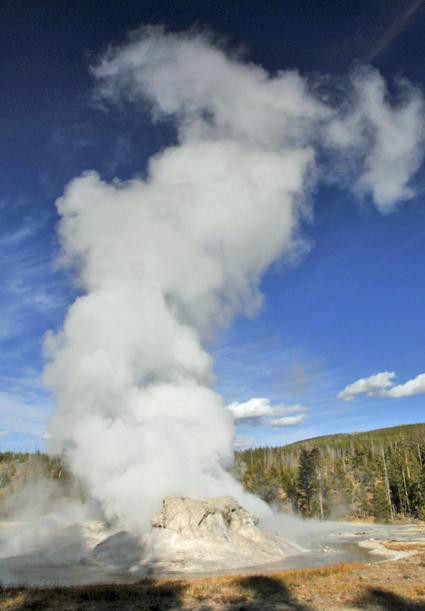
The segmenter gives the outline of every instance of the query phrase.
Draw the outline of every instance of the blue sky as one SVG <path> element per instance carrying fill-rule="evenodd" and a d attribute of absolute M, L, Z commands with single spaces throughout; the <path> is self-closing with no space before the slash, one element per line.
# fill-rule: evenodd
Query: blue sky
<path fill-rule="evenodd" d="M 391 82 L 404 77 L 425 89 L 423 33 L 425 10 L 422 2 L 357 2 L 339 1 L 320 3 L 245 2 L 243 6 L 229 2 L 93 2 L 49 0 L 42 3 L 4 2 L 0 10 L 4 33 L 0 43 L 2 75 L 0 163 L 0 255 L 2 279 L 0 297 L 0 338 L 2 353 L 0 369 L 0 449 L 32 450 L 42 446 L 46 420 L 53 404 L 41 382 L 43 333 L 58 328 L 76 294 L 70 277 L 54 265 L 58 253 L 56 201 L 68 181 L 90 167 L 106 180 L 144 174 L 148 158 L 176 138 L 172 124 L 152 122 L 148 114 L 100 110 L 91 99 L 93 84 L 89 66 L 111 41 L 122 41 L 128 31 L 142 24 L 163 24 L 173 32 L 198 26 L 225 38 L 232 47 L 245 47 L 248 59 L 272 72 L 295 67 L 303 73 L 347 74 L 358 63 L 370 62 Z M 262 309 L 252 318 L 240 317 L 212 343 L 218 389 L 228 403 L 265 396 L 274 405 L 300 405 L 307 409 L 305 420 L 296 426 L 271 427 L 262 419 L 251 419 L 238 424 L 238 432 L 248 443 L 276 445 L 320 434 L 358 430 L 423 420 L 423 394 L 392 399 L 374 391 L 347 401 L 336 398 L 339 392 L 354 381 L 385 371 L 396 372 L 400 384 L 424 372 L 425 327 L 423 321 L 425 250 L 425 176 L 423 166 L 410 181 L 417 195 L 390 214 L 381 214 L 366 197 L 360 201 L 346 190 L 332 185 L 320 186 L 314 194 L 314 217 L 301 228 L 309 250 L 293 265 L 276 264 L 264 275 L 261 288 L 265 298 Z"/>

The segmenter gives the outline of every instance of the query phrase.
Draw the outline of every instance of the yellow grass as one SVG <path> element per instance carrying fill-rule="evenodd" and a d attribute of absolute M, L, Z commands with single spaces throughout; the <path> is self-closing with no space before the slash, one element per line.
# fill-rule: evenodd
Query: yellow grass
<path fill-rule="evenodd" d="M 384 545 L 389 549 L 396 551 L 425 551 L 425 543 L 417 542 L 389 542 Z"/>
<path fill-rule="evenodd" d="M 146 579 L 132 585 L 119 585 L 109 584 L 89 586 L 42 588 L 0 588 L 0 609 L 11 611 L 22 611 L 32 609 L 63 611 L 82 609 L 102 610 L 141 609 L 162 611 L 168 609 L 241 609 L 272 610 L 285 603 L 287 609 L 318 610 L 330 611 L 349 607 L 361 609 L 406 609 L 415 602 L 415 610 L 425 609 L 425 546 L 418 546 L 418 553 L 414 556 L 394 562 L 370 564 L 344 563 L 323 567 L 294 570 L 265 574 L 185 579 Z"/>

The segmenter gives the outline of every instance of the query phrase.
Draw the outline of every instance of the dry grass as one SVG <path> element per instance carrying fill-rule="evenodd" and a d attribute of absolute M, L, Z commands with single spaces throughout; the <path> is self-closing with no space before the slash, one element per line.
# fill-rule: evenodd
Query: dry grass
<path fill-rule="evenodd" d="M 386 543 L 386 547 L 391 550 L 398 551 L 425 551 L 425 542 L 416 542 L 392 542 Z"/>
<path fill-rule="evenodd" d="M 300 611 L 347 609 L 394 609 L 416 611 L 425 611 L 425 545 L 390 544 L 392 549 L 397 545 L 419 550 L 415 556 L 392 562 L 374 564 L 346 563 L 325 567 L 295 570 L 263 575 L 186 579 L 147 579 L 131 585 L 108 585 L 43 588 L 0 588 L 0 609 L 13 611 L 40 610 L 126 610 L 201 609 L 205 610 L 228 609 L 253 610 L 292 609 Z"/>

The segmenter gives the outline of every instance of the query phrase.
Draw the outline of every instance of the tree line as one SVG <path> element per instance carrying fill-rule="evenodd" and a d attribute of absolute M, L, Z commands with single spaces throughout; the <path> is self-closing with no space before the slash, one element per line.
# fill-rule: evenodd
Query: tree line
<path fill-rule="evenodd" d="M 280 447 L 266 447 L 246 450 L 236 453 L 236 472 L 247 490 L 260 496 L 267 502 L 308 517 L 332 518 L 336 519 L 373 517 L 378 521 L 391 521 L 398 517 L 415 518 L 425 520 L 425 423 L 376 430 L 362 433 L 326 436 Z"/>

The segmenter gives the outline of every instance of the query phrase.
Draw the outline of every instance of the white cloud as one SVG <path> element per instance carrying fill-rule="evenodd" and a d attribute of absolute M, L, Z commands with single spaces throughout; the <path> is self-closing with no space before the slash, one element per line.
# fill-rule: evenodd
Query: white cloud
<path fill-rule="evenodd" d="M 383 392 L 382 396 L 393 398 L 397 398 L 413 396 L 417 394 L 425 393 L 425 373 L 423 373 L 410 380 L 402 384 L 394 386 L 389 390 Z"/>
<path fill-rule="evenodd" d="M 306 414 L 298 414 L 300 415 L 283 417 L 272 420 L 270 424 L 273 427 L 288 427 L 295 426 L 304 422 L 306 418 Z"/>
<path fill-rule="evenodd" d="M 394 379 L 397 375 L 393 372 L 383 372 L 364 378 L 360 379 L 349 385 L 342 391 L 338 394 L 338 398 L 345 400 L 351 400 L 360 395 L 377 396 L 382 397 L 397 398 L 413 396 L 417 394 L 425 393 L 425 373 L 419 374 L 414 378 L 402 384 L 394 385 Z"/>
<path fill-rule="evenodd" d="M 242 403 L 238 402 L 235 402 L 227 406 L 232 413 L 236 421 L 237 420 L 256 419 L 275 415 L 275 410 L 272 406 L 269 399 L 265 398 L 252 398 L 247 401 Z"/>
<path fill-rule="evenodd" d="M 227 406 L 237 422 L 245 421 L 251 424 L 257 424 L 277 426 L 291 426 L 305 420 L 307 409 L 301 405 L 280 405 L 272 406 L 270 399 L 266 398 L 252 398 L 245 402 L 235 402 Z M 270 421 L 269 418 L 275 416 L 280 416 L 281 418 Z M 299 414 L 296 416 L 290 416 L 292 414 Z M 289 416 L 285 418 L 281 416 Z"/>
<path fill-rule="evenodd" d="M 384 389 L 390 387 L 393 383 L 392 381 L 396 376 L 395 372 L 381 372 L 365 378 L 362 378 L 347 386 L 338 394 L 338 398 L 348 401 L 353 400 L 356 396 L 364 394 L 369 395 L 369 396 L 379 394 Z"/>

